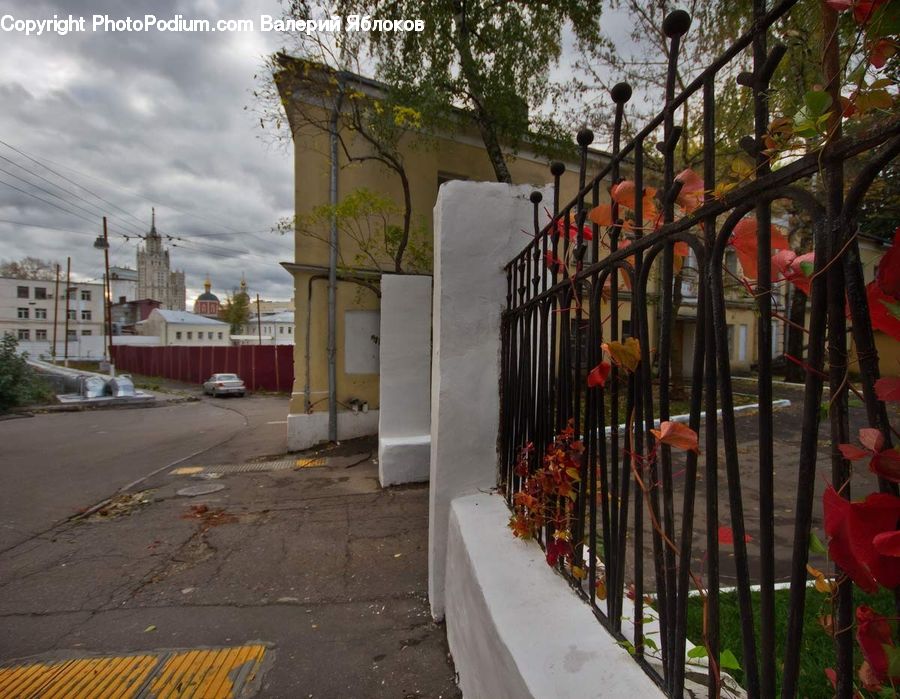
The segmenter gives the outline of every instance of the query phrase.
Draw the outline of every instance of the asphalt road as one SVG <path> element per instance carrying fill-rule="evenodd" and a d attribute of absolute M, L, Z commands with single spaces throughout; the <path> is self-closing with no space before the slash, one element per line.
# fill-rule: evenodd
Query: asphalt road
<path fill-rule="evenodd" d="M 6 551 L 47 530 L 59 522 L 99 502 L 142 477 L 193 456 L 207 463 L 225 463 L 285 452 L 285 421 L 289 399 L 277 396 L 257 395 L 244 398 L 211 399 L 144 409 L 116 409 L 48 414 L 0 422 L 0 552 Z"/>

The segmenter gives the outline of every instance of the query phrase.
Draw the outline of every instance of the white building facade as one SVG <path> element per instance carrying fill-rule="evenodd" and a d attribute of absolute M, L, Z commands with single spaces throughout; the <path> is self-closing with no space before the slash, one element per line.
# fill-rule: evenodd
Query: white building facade
<path fill-rule="evenodd" d="M 246 344 L 257 344 L 261 335 L 263 344 L 293 345 L 295 329 L 294 316 L 294 311 L 284 311 L 270 314 L 263 313 L 259 316 L 252 316 L 242 327 L 241 341 Z"/>
<path fill-rule="evenodd" d="M 163 309 L 154 309 L 147 319 L 135 324 L 137 335 L 158 337 L 160 346 L 230 346 L 231 341 L 228 323 L 188 312 Z"/>
<path fill-rule="evenodd" d="M 0 278 L 0 335 L 10 334 L 18 341 L 20 350 L 28 352 L 30 356 L 50 358 L 54 356 L 53 340 L 56 339 L 55 355 L 56 359 L 83 359 L 98 360 L 104 358 L 105 336 L 103 284 L 71 282 L 67 301 L 65 280 L 60 280 L 58 296 L 55 281 L 6 278 Z"/>

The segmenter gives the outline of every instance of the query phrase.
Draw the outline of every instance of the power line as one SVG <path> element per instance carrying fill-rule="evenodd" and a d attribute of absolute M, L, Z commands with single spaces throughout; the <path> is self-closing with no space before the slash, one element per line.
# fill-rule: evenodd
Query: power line
<path fill-rule="evenodd" d="M 199 215 L 149 198 L 135 191 L 104 179 L 78 170 L 68 165 L 47 159 L 47 161 L 87 178 L 117 189 L 155 205 L 160 206 L 214 225 L 220 227 L 228 229 L 237 234 L 247 234 L 252 235 L 259 232 L 267 232 L 268 229 L 261 229 L 257 231 L 242 231 L 208 217 Z M 80 184 L 59 173 L 35 158 L 6 142 L 0 139 L 0 143 L 19 153 L 89 193 L 112 206 L 116 206 Z M 116 207 L 140 223 L 145 224 L 122 208 Z"/>
<path fill-rule="evenodd" d="M 0 143 L 30 160 L 33 162 L 83 190 L 95 197 L 99 200 L 116 209 L 135 220 L 143 227 L 146 224 L 126 210 L 111 202 L 86 187 L 62 174 L 47 165 L 36 158 L 8 143 L 0 139 Z"/>
<path fill-rule="evenodd" d="M 71 215 L 74 215 L 96 226 L 96 221 L 88 218 L 79 213 L 63 207 L 51 201 L 47 200 L 32 193 L 22 189 L 10 183 L 0 179 L 0 183 L 5 185 L 28 196 L 30 196 L 42 202 L 54 207 Z"/>
<path fill-rule="evenodd" d="M 72 196 L 97 210 L 99 214 L 94 211 L 88 211 L 93 215 L 98 215 L 102 216 L 108 213 L 96 205 L 86 200 L 82 196 L 55 183 L 43 176 L 0 154 L 0 158 L 19 168 L 32 176 L 40 179 L 46 182 L 52 186 Z M 70 203 L 65 199 L 34 184 L 18 176 L 3 170 L 5 172 L 30 185 L 48 193 L 65 202 Z M 135 229 L 134 224 L 127 223 L 131 228 Z M 118 216 L 113 216 L 117 219 L 121 218 Z"/>

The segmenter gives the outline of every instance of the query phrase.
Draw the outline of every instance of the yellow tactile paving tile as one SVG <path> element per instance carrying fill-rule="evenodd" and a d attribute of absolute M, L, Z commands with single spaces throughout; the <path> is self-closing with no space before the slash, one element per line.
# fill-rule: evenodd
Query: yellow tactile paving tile
<path fill-rule="evenodd" d="M 188 466 L 186 467 L 179 467 L 169 472 L 171 476 L 172 475 L 190 475 L 200 473 L 204 471 L 204 467 L 200 466 Z"/>
<path fill-rule="evenodd" d="M 302 458 L 296 460 L 295 468 L 299 469 L 302 468 L 306 468 L 321 467 L 326 465 L 326 460 L 323 458 Z"/>
<path fill-rule="evenodd" d="M 0 696 L 4 699 L 125 699 L 144 697 L 159 699 L 229 699 L 252 681 L 259 670 L 266 652 L 266 646 L 260 643 L 236 647 L 71 659 L 0 667 Z"/>

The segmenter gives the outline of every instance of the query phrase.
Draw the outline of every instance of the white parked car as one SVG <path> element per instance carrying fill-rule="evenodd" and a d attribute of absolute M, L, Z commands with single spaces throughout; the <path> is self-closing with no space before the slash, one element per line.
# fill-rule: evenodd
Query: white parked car
<path fill-rule="evenodd" d="M 243 397 L 247 391 L 244 382 L 235 374 L 221 373 L 223 374 L 213 374 L 203 385 L 204 393 L 213 396 L 235 395 Z"/>

